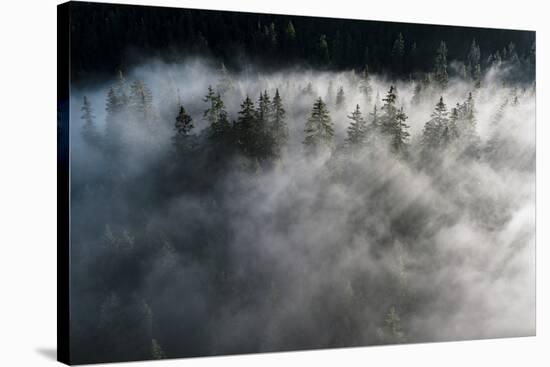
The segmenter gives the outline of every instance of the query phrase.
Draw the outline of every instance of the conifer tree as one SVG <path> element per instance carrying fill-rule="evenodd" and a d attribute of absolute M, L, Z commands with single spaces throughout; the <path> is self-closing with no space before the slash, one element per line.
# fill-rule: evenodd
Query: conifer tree
<path fill-rule="evenodd" d="M 213 88 L 209 85 L 207 94 L 203 100 L 205 102 L 209 105 L 203 114 L 203 118 L 209 125 L 210 133 L 209 137 L 213 140 L 226 143 L 229 141 L 231 129 L 223 101 L 220 95 L 214 92 Z"/>
<path fill-rule="evenodd" d="M 343 87 L 341 86 L 340 86 L 337 93 L 336 100 L 336 104 L 337 108 L 339 108 L 343 106 L 345 100 L 345 96 Z"/>
<path fill-rule="evenodd" d="M 459 136 L 459 132 L 457 122 L 459 118 L 458 109 L 459 108 L 456 107 L 452 108 L 449 120 L 448 127 L 448 137 L 449 143 L 450 143 L 457 140 Z M 459 106 L 458 102 L 456 106 Z"/>
<path fill-rule="evenodd" d="M 372 97 L 372 88 L 370 79 L 370 75 L 368 69 L 368 65 L 366 65 L 362 73 L 360 82 L 359 87 L 360 92 L 362 93 L 367 103 L 371 103 Z"/>
<path fill-rule="evenodd" d="M 332 148 L 334 132 L 334 128 L 330 116 L 329 112 L 323 100 L 319 97 L 314 103 L 311 114 L 306 124 L 305 130 L 306 136 L 303 143 L 310 151 L 316 151 L 321 148 Z"/>
<path fill-rule="evenodd" d="M 406 337 L 401 324 L 401 319 L 395 307 L 393 305 L 385 316 L 384 321 L 384 328 L 380 330 L 380 336 L 385 343 L 401 343 L 406 341 Z"/>
<path fill-rule="evenodd" d="M 271 107 L 272 117 L 272 131 L 277 152 L 280 153 L 281 148 L 287 143 L 288 137 L 288 129 L 287 125 L 285 121 L 285 116 L 286 112 L 283 106 L 281 97 L 277 88 L 272 103 Z"/>
<path fill-rule="evenodd" d="M 219 84 L 218 82 L 217 89 L 217 90 L 219 94 L 223 96 L 225 94 L 229 92 L 233 91 L 234 87 L 233 85 L 233 81 L 224 63 L 221 64 Z"/>
<path fill-rule="evenodd" d="M 448 84 L 447 61 L 447 48 L 445 42 L 441 41 L 440 45 L 437 50 L 436 53 L 434 68 L 434 77 L 436 82 L 441 89 L 445 89 Z"/>
<path fill-rule="evenodd" d="M 398 111 L 396 117 L 396 122 L 395 126 L 393 130 L 393 134 L 391 142 L 393 151 L 396 153 L 403 153 L 407 146 L 407 141 L 410 135 L 408 131 L 409 127 L 405 122 L 408 118 L 404 111 L 402 106 Z"/>
<path fill-rule="evenodd" d="M 383 114 L 381 124 L 381 133 L 387 136 L 391 136 L 395 125 L 396 125 L 396 117 L 398 111 L 396 105 L 397 96 L 395 87 L 392 85 L 386 95 L 382 100 L 385 103 L 382 107 Z"/>
<path fill-rule="evenodd" d="M 117 81 L 114 86 L 113 90 L 117 98 L 118 108 L 121 110 L 127 107 L 129 102 L 129 96 L 130 92 L 125 78 L 122 71 L 120 69 L 117 77 Z"/>
<path fill-rule="evenodd" d="M 266 126 L 270 123 L 271 115 L 271 100 L 266 90 L 262 93 L 261 92 L 258 100 L 258 104 L 257 115 L 258 123 L 262 126 Z"/>
<path fill-rule="evenodd" d="M 162 349 L 160 345 L 156 339 L 152 339 L 151 342 L 151 355 L 153 359 L 164 359 L 166 358 L 166 354 L 165 353 Z"/>
<path fill-rule="evenodd" d="M 442 136 L 444 132 L 449 136 L 448 125 L 449 121 L 447 108 L 442 97 L 440 99 L 431 115 L 431 119 L 425 123 L 422 136 L 422 144 L 424 149 L 429 150 L 440 148 L 442 145 Z"/>
<path fill-rule="evenodd" d="M 144 82 L 140 80 L 136 80 L 131 84 L 130 91 L 129 106 L 132 112 L 140 118 L 146 119 L 148 123 L 152 121 L 148 121 L 152 116 L 152 91 L 148 88 Z"/>
<path fill-rule="evenodd" d="M 474 82 L 475 88 L 479 88 L 481 84 L 481 78 L 480 55 L 480 49 L 476 42 L 475 37 L 472 42 L 468 56 L 467 65 L 467 72 L 470 77 Z"/>
<path fill-rule="evenodd" d="M 241 105 L 241 110 L 238 112 L 239 116 L 234 127 L 236 133 L 237 145 L 243 154 L 253 157 L 256 155 L 257 151 L 256 140 L 258 133 L 257 115 L 253 101 L 247 96 Z"/>
<path fill-rule="evenodd" d="M 328 65 L 330 61 L 329 49 L 326 35 L 322 34 L 320 37 L 318 47 L 319 58 L 318 61 L 321 65 Z"/>
<path fill-rule="evenodd" d="M 382 107 L 384 113 L 381 119 L 381 133 L 388 139 L 392 151 L 396 153 L 401 153 L 405 150 L 409 134 L 408 130 L 409 126 L 405 122 L 408 117 L 404 112 L 402 106 L 399 110 L 396 106 L 397 96 L 395 87 L 392 85 L 383 100 L 384 104 Z"/>
<path fill-rule="evenodd" d="M 96 145 L 98 142 L 99 136 L 94 122 L 95 118 L 91 104 L 85 95 L 83 98 L 83 103 L 81 109 L 82 114 L 81 118 L 84 122 L 82 130 L 82 134 L 83 138 L 88 144 L 92 145 Z"/>
<path fill-rule="evenodd" d="M 347 130 L 347 142 L 350 146 L 354 147 L 358 147 L 364 145 L 367 132 L 367 127 L 366 122 L 361 113 L 359 105 L 356 105 L 356 109 L 352 113 L 351 115 L 347 116 L 351 121 L 349 126 Z"/>
<path fill-rule="evenodd" d="M 289 42 L 294 42 L 296 39 L 296 32 L 293 24 L 292 21 L 289 21 L 286 28 L 285 33 L 286 37 Z"/>
<path fill-rule="evenodd" d="M 368 126 L 367 133 L 367 142 L 372 142 L 376 140 L 378 135 L 380 132 L 381 123 L 376 104 L 375 104 L 373 108 L 373 111 L 369 114 L 370 120 L 370 125 Z"/>
<path fill-rule="evenodd" d="M 174 124 L 175 134 L 173 140 L 176 149 L 182 149 L 187 147 L 188 139 L 190 135 L 191 131 L 194 127 L 191 116 L 187 113 L 182 105 L 180 105 L 179 112 L 176 118 L 175 125 Z"/>

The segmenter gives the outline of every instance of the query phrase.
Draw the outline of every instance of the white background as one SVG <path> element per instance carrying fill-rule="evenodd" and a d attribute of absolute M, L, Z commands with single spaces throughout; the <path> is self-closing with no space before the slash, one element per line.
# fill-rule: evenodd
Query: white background
<path fill-rule="evenodd" d="M 3 2 L 0 14 L 0 313 L 0 366 L 38 366 L 55 364 L 56 342 L 56 1 L 12 1 Z M 122 2 L 180 7 L 203 8 L 383 20 L 537 30 L 537 307 L 537 336 L 528 338 L 345 349 L 320 351 L 162 361 L 135 364 L 142 366 L 252 366 L 307 365 L 328 366 L 341 364 L 371 366 L 548 366 L 550 342 L 548 294 L 549 258 L 545 246 L 548 240 L 548 213 L 549 181 L 548 171 L 550 136 L 546 122 L 549 115 L 548 99 L 550 62 L 548 56 L 550 18 L 545 17 L 543 1 L 411 1 L 402 0 L 370 1 L 335 0 L 331 1 L 295 0 L 258 1 L 246 0 L 137 0 Z"/>

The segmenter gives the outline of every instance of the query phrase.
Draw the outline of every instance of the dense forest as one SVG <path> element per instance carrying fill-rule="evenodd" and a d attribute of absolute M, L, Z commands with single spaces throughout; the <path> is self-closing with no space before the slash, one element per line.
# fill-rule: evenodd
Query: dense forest
<path fill-rule="evenodd" d="M 178 62 L 193 54 L 217 58 L 233 70 L 243 70 L 251 64 L 274 68 L 301 64 L 334 70 L 355 69 L 359 71 L 367 64 L 373 72 L 382 72 L 406 77 L 419 71 L 431 71 L 433 53 L 442 40 L 446 42 L 450 60 L 460 61 L 467 67 L 486 69 L 503 60 L 512 60 L 528 66 L 534 64 L 535 32 L 495 29 L 488 29 L 326 18 L 154 7 L 88 3 L 71 3 L 71 66 L 74 79 L 96 78 L 99 71 L 107 75 L 136 65 L 146 57 L 158 56 L 169 62 Z M 534 80 L 534 70 L 527 70 L 527 75 Z M 463 74 L 468 72 L 462 68 L 452 72 Z M 475 50 L 471 50 L 473 38 L 476 42 Z"/>
<path fill-rule="evenodd" d="M 71 350 L 75 363 L 151 359 L 531 335 L 535 332 L 534 292 L 535 194 L 535 131 L 534 34 L 528 32 L 339 20 L 302 17 L 102 5 L 74 4 L 74 20 L 86 13 L 86 21 L 73 23 L 74 88 L 71 93 Z"/>

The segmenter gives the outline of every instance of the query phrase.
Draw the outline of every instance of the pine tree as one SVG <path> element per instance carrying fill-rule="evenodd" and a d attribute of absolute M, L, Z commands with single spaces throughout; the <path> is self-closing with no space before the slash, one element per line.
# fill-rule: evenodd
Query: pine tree
<path fill-rule="evenodd" d="M 347 130 L 347 142 L 350 146 L 355 147 L 363 146 L 365 144 L 365 140 L 367 132 L 367 127 L 366 122 L 361 113 L 359 105 L 356 105 L 356 109 L 352 113 L 351 115 L 347 116 L 351 121 L 349 126 Z"/>
<path fill-rule="evenodd" d="M 397 153 L 403 153 L 407 146 L 407 141 L 410 135 L 408 131 L 409 127 L 405 122 L 408 117 L 404 112 L 403 107 L 398 110 L 396 117 L 396 123 L 393 132 L 392 140 L 391 142 L 393 151 Z"/>
<path fill-rule="evenodd" d="M 266 90 L 265 92 L 260 94 L 258 101 L 257 117 L 258 123 L 262 126 L 266 126 L 270 123 L 271 115 L 271 100 Z"/>
<path fill-rule="evenodd" d="M 286 28 L 285 33 L 286 37 L 289 42 L 294 42 L 296 39 L 296 32 L 293 24 L 292 21 L 289 21 Z"/>
<path fill-rule="evenodd" d="M 396 105 L 397 96 L 395 87 L 392 85 L 386 95 L 382 100 L 384 103 L 382 110 L 384 114 L 381 121 L 381 133 L 387 136 L 391 136 L 395 125 L 396 125 L 396 117 L 398 111 Z"/>
<path fill-rule="evenodd" d="M 409 135 L 410 135 L 408 131 L 409 126 L 404 123 L 408 117 L 404 112 L 402 106 L 399 110 L 396 106 L 397 98 L 396 90 L 394 86 L 390 86 L 390 89 L 383 100 L 384 104 L 382 107 L 384 114 L 381 120 L 381 133 L 388 139 L 391 148 L 393 152 L 398 153 L 404 152 Z"/>
<path fill-rule="evenodd" d="M 366 65 L 362 73 L 361 80 L 360 79 L 359 89 L 360 91 L 363 95 L 367 104 L 371 103 L 372 97 L 372 88 L 370 79 L 370 75 L 368 69 L 368 65 Z"/>
<path fill-rule="evenodd" d="M 448 84 L 447 61 L 447 48 L 445 42 L 441 41 L 440 45 L 437 50 L 436 53 L 434 68 L 434 78 L 438 85 L 441 89 L 445 89 Z"/>
<path fill-rule="evenodd" d="M 108 91 L 106 102 L 106 116 L 105 135 L 104 142 L 106 150 L 112 155 L 119 154 L 121 147 L 122 127 L 120 122 L 127 120 L 128 107 L 129 101 L 127 84 L 121 71 L 119 71 L 118 77 L 116 82 Z"/>
<path fill-rule="evenodd" d="M 279 154 L 282 147 L 286 145 L 288 138 L 288 128 L 285 121 L 285 116 L 286 112 L 283 107 L 282 100 L 279 93 L 279 89 L 276 89 L 275 95 L 272 101 L 271 109 L 272 113 L 272 133 L 274 138 L 277 154 Z"/>
<path fill-rule="evenodd" d="M 394 306 L 393 305 L 385 316 L 384 321 L 384 327 L 381 331 L 380 335 L 384 342 L 389 343 L 401 343 L 406 341 L 406 337 L 401 324 L 401 319 L 399 315 Z"/>
<path fill-rule="evenodd" d="M 83 98 L 83 103 L 81 109 L 82 114 L 81 118 L 84 122 L 82 130 L 82 134 L 83 138 L 86 142 L 92 146 L 98 144 L 99 140 L 99 136 L 94 122 L 95 118 L 92 107 L 87 97 L 85 95 Z"/>
<path fill-rule="evenodd" d="M 343 105 L 345 100 L 345 96 L 343 87 L 341 86 L 340 86 L 337 93 L 336 100 L 336 106 L 337 108 L 341 108 Z"/>
<path fill-rule="evenodd" d="M 328 65 L 330 61 L 329 49 L 327 40 L 326 35 L 325 36 L 324 34 L 320 36 L 318 47 L 319 58 L 318 61 L 321 65 Z"/>
<path fill-rule="evenodd" d="M 117 80 L 113 88 L 113 90 L 117 98 L 118 109 L 121 110 L 127 107 L 129 102 L 129 90 L 128 85 L 122 71 L 119 70 Z"/>
<path fill-rule="evenodd" d="M 210 131 L 209 138 L 218 142 L 228 143 L 230 137 L 231 129 L 223 101 L 219 93 L 217 95 L 209 85 L 207 94 L 203 100 L 205 102 L 209 104 L 209 106 L 205 111 L 202 118 L 208 123 Z"/>
<path fill-rule="evenodd" d="M 219 84 L 218 82 L 217 89 L 217 90 L 219 94 L 223 96 L 225 94 L 234 90 L 233 81 L 224 63 L 221 64 Z"/>
<path fill-rule="evenodd" d="M 422 136 L 422 145 L 425 150 L 431 150 L 439 148 L 442 146 L 442 135 L 446 129 L 447 138 L 449 136 L 448 125 L 449 124 L 447 108 L 441 96 L 440 99 L 431 115 L 431 119 L 425 123 Z"/>
<path fill-rule="evenodd" d="M 147 122 L 151 122 L 150 120 L 152 117 L 152 91 L 148 88 L 144 82 L 140 80 L 136 80 L 131 84 L 130 91 L 129 106 L 132 112 L 138 117 L 143 119 Z"/>
<path fill-rule="evenodd" d="M 319 97 L 314 103 L 311 114 L 306 124 L 305 130 L 306 136 L 303 144 L 311 151 L 316 151 L 321 148 L 332 148 L 334 132 L 334 128 L 330 116 L 329 112 L 323 100 Z"/>
<path fill-rule="evenodd" d="M 376 103 L 373 108 L 373 110 L 369 115 L 370 119 L 370 123 L 367 129 L 367 134 L 366 138 L 367 142 L 371 144 L 376 142 L 379 134 L 380 134 L 381 123 L 380 118 L 378 114 L 378 109 L 376 105 Z"/>
<path fill-rule="evenodd" d="M 467 72 L 470 77 L 474 82 L 475 88 L 479 88 L 481 84 L 481 78 L 480 55 L 480 49 L 476 42 L 475 37 L 472 42 L 468 56 L 467 65 Z"/>
<path fill-rule="evenodd" d="M 451 143 L 457 140 L 459 136 L 459 132 L 457 122 L 459 118 L 458 109 L 459 108 L 456 107 L 452 108 L 451 113 L 449 120 L 448 127 L 448 142 Z M 458 102 L 457 105 L 458 107 Z"/>
<path fill-rule="evenodd" d="M 234 128 L 236 132 L 237 145 L 243 154 L 252 157 L 256 156 L 256 142 L 258 126 L 257 121 L 257 115 L 253 101 L 247 96 L 241 105 L 241 109 L 238 114 L 240 114 L 235 124 Z"/>
<path fill-rule="evenodd" d="M 191 131 L 194 127 L 191 116 L 187 114 L 183 106 L 180 105 L 179 112 L 176 118 L 176 121 L 174 126 L 175 134 L 173 140 L 176 149 L 183 149 L 187 147 L 188 139 L 190 135 Z"/>
<path fill-rule="evenodd" d="M 160 345 L 157 341 L 156 339 L 152 339 L 151 342 L 151 355 L 153 359 L 164 359 L 166 358 L 166 354 L 165 353 L 162 349 Z"/>

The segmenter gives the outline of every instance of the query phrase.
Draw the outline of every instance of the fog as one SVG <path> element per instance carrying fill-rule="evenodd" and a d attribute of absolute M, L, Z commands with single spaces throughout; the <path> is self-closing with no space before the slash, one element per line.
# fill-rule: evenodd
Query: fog
<path fill-rule="evenodd" d="M 196 58 L 178 65 L 152 61 L 124 73 L 127 84 L 140 79 L 152 90 L 152 115 L 146 120 L 115 116 L 118 132 L 114 151 L 106 148 L 109 119 L 104 107 L 108 92 L 117 79 L 91 86 L 75 85 L 71 96 L 71 321 L 73 353 L 77 362 L 209 355 L 535 335 L 535 92 L 533 84 L 510 81 L 509 75 L 518 71 L 507 65 L 487 70 L 479 88 L 452 73 L 445 91 L 429 85 L 415 98 L 416 80 L 394 80 L 386 75 L 370 74 L 371 100 L 360 92 L 361 71 L 329 72 L 304 68 L 267 72 L 249 64 L 240 73 L 222 72 L 217 62 Z M 279 156 L 271 164 L 256 164 L 235 153 L 213 163 L 204 112 L 208 105 L 203 101 L 209 85 L 220 91 L 231 122 L 237 119 L 242 100 L 248 95 L 256 103 L 261 92 L 281 92 L 290 138 Z M 366 120 L 376 104 L 379 113 L 391 84 L 397 88 L 397 104 L 407 115 L 410 135 L 406 156 L 400 156 L 377 144 L 349 152 L 345 142 L 350 115 L 358 104 Z M 470 92 L 474 98 L 478 151 L 475 157 L 464 155 L 460 149 L 437 151 L 437 157 L 425 157 L 420 142 L 423 129 L 441 96 L 449 109 L 466 100 Z M 335 129 L 335 149 L 306 155 L 303 144 L 305 123 L 318 96 L 326 102 Z M 196 147 L 184 154 L 175 151 L 172 139 L 179 102 L 193 119 Z M 96 139 L 86 140 L 80 108 L 86 95 L 93 109 Z M 336 95 L 341 86 L 346 98 L 337 106 Z"/>

